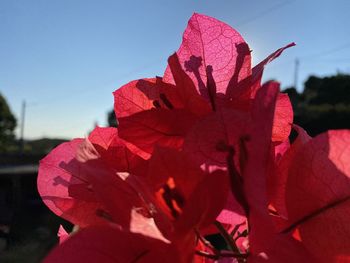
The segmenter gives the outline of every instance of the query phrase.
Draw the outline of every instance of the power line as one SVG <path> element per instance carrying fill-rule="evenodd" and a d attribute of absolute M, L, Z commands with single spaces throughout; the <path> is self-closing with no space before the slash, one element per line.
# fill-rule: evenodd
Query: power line
<path fill-rule="evenodd" d="M 349 62 L 350 60 L 350 58 L 321 58 L 319 59 L 323 62 L 331 63 L 334 62 L 338 63 L 339 62 Z"/>
<path fill-rule="evenodd" d="M 294 87 L 296 90 L 298 86 L 298 82 L 299 66 L 299 59 L 297 58 L 296 57 L 295 62 L 294 81 Z"/>
<path fill-rule="evenodd" d="M 256 15 L 246 20 L 242 21 L 242 22 L 237 24 L 237 26 L 240 26 L 245 25 L 266 15 L 291 3 L 297 1 L 295 0 L 289 0 L 275 5 L 269 8 L 262 11 Z"/>
<path fill-rule="evenodd" d="M 331 49 L 325 50 L 321 52 L 316 53 L 303 56 L 299 57 L 302 59 L 307 59 L 315 57 L 325 56 L 339 51 L 345 49 L 346 49 L 350 47 L 350 43 L 346 43 L 344 44 L 343 44 Z"/>
<path fill-rule="evenodd" d="M 24 149 L 24 132 L 25 116 L 26 106 L 26 102 L 24 99 L 22 103 L 21 115 L 21 119 L 20 134 L 20 150 L 23 155 Z"/>
<path fill-rule="evenodd" d="M 81 93 L 87 94 L 86 93 L 96 92 L 96 88 L 84 88 L 80 89 L 74 90 L 69 93 L 70 94 L 65 94 L 60 96 L 56 96 L 48 98 L 41 102 L 39 101 L 32 102 L 30 105 L 26 105 L 32 107 L 50 105 L 53 103 L 57 102 L 59 103 L 65 100 L 70 98 L 74 98 L 75 93 L 76 94 Z M 118 81 L 123 80 L 130 76 L 134 75 L 143 71 L 147 69 L 151 66 L 153 66 L 159 63 L 164 61 L 164 59 L 161 60 L 159 59 L 152 61 L 149 63 L 133 69 L 127 72 L 113 78 L 113 80 L 104 82 L 104 84 L 102 84 L 98 87 L 101 88 L 106 87 L 116 83 Z"/>
<path fill-rule="evenodd" d="M 322 57 L 345 49 L 350 48 L 350 43 L 346 43 L 336 47 L 315 53 L 307 54 L 309 55 L 297 56 L 300 64 L 300 60 L 308 62 L 310 58 L 311 59 L 315 60 L 320 60 L 325 62 L 329 61 L 330 62 L 341 62 L 341 61 L 345 62 L 350 61 L 350 58 L 324 58 Z M 296 61 L 291 59 L 279 64 L 278 62 L 274 64 L 269 66 L 270 67 L 279 66 L 293 63 Z"/>

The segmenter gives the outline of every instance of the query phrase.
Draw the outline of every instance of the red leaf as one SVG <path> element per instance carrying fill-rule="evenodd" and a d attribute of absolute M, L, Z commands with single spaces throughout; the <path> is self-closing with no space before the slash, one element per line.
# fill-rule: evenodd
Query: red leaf
<path fill-rule="evenodd" d="M 176 89 L 186 109 L 195 114 L 201 116 L 199 115 L 209 114 L 210 110 L 209 104 L 200 96 L 193 81 L 185 72 L 182 68 L 179 61 L 177 54 L 175 54 L 169 57 L 168 61 L 170 69 L 175 81 L 176 85 Z"/>
<path fill-rule="evenodd" d="M 81 168 L 82 172 L 86 175 L 100 201 L 104 206 L 106 208 L 97 212 L 101 217 L 108 221 L 114 222 L 120 225 L 125 229 L 129 229 L 130 223 L 131 211 L 133 207 L 146 207 L 135 190 L 123 179 L 117 175 L 115 170 L 105 165 L 101 159 L 87 160 Z"/>
<path fill-rule="evenodd" d="M 238 143 L 240 138 L 246 135 L 247 127 L 249 124 L 249 115 L 245 114 L 245 113 L 229 109 L 222 108 L 218 111 L 206 116 L 196 123 L 187 135 L 184 146 L 184 150 L 197 165 L 202 165 L 205 170 L 211 169 L 210 166 L 215 170 L 215 166 L 226 167 L 227 163 L 227 151 L 220 147 L 228 147 L 232 146 L 237 148 Z M 236 156 L 238 160 L 238 150 Z"/>
<path fill-rule="evenodd" d="M 248 154 L 246 168 L 244 174 L 244 185 L 250 207 L 265 215 L 267 211 L 267 202 L 266 181 L 269 163 L 271 160 L 269 159 L 271 151 L 270 150 L 271 144 L 272 126 L 274 115 L 274 109 L 279 91 L 279 84 L 276 82 L 268 82 L 261 87 L 254 101 L 252 112 L 252 128 L 250 134 L 250 141 L 247 142 L 248 150 Z"/>
<path fill-rule="evenodd" d="M 274 145 L 274 147 L 275 161 L 277 162 L 283 157 L 286 152 L 290 147 L 290 143 L 289 139 L 286 140 L 281 143 L 276 144 L 278 145 Z"/>
<path fill-rule="evenodd" d="M 242 208 L 238 202 L 230 192 L 227 196 L 227 198 L 225 206 L 218 216 L 216 220 L 227 226 L 228 226 L 227 231 L 231 232 L 235 226 L 240 224 L 246 221 L 246 216 L 243 209 Z"/>
<path fill-rule="evenodd" d="M 140 226 L 140 217 L 135 217 L 135 210 L 152 220 L 156 220 L 159 227 L 163 234 L 168 235 L 171 229 L 168 220 L 158 207 L 150 191 L 142 178 L 126 172 L 120 172 L 112 167 L 110 167 L 100 158 L 92 158 L 83 160 L 81 157 L 79 162 L 85 162 L 81 169 L 91 183 L 92 187 L 99 199 L 107 209 L 99 211 L 100 216 L 109 221 L 117 223 L 124 229 L 132 230 L 136 228 L 140 229 L 145 227 Z M 84 151 L 92 151 L 88 148 L 94 147 L 87 141 L 79 154 L 84 157 Z M 160 233 L 156 231 L 148 234 L 153 237 Z M 138 226 L 135 225 L 135 218 L 138 219 Z M 150 226 L 150 222 L 146 223 L 147 219 L 144 219 L 145 224 Z M 147 171 L 144 171 L 146 176 Z"/>
<path fill-rule="evenodd" d="M 138 80 L 134 80 L 114 91 L 114 107 L 117 118 L 128 116 L 137 112 L 150 109 L 154 107 L 153 101 L 159 98 L 159 86 L 154 85 L 157 79 L 153 78 L 154 79 L 146 79 L 142 81 Z M 143 87 L 140 89 L 139 87 Z"/>
<path fill-rule="evenodd" d="M 122 144 L 117 141 L 117 129 L 112 127 L 103 128 L 98 126 L 89 134 L 89 136 L 88 137 L 91 143 L 95 145 L 96 150 L 101 154 L 103 154 L 108 151 L 108 149 L 112 146 L 118 146 Z"/>
<path fill-rule="evenodd" d="M 109 127 L 107 128 L 96 127 L 90 134 L 88 138 L 103 160 L 106 164 L 108 166 L 120 172 L 127 172 L 138 175 L 142 175 L 147 168 L 148 163 L 137 155 L 132 153 L 127 147 L 126 143 L 118 137 L 118 133 L 116 128 Z"/>
<path fill-rule="evenodd" d="M 156 192 L 171 180 L 172 184 L 170 189 L 176 189 L 176 193 L 180 195 L 184 199 L 183 203 L 186 204 L 188 200 L 197 186 L 207 175 L 196 165 L 190 160 L 189 160 L 184 152 L 180 152 L 172 149 L 158 147 L 155 150 L 150 161 L 148 180 L 154 191 Z M 244 221 L 245 217 L 241 216 L 244 212 L 232 195 L 227 195 L 225 204 L 225 209 L 221 211 L 220 215 L 218 216 L 217 220 L 227 225 L 234 225 Z M 167 213 L 171 218 L 171 211 L 167 211 Z M 165 210 L 170 210 L 165 205 Z M 213 185 L 209 187 L 213 190 Z"/>
<path fill-rule="evenodd" d="M 59 239 L 59 244 L 61 244 L 69 238 L 69 235 L 63 227 L 64 226 L 60 225 L 59 228 L 57 235 Z"/>
<path fill-rule="evenodd" d="M 276 103 L 273 125 L 272 136 L 272 141 L 277 142 L 282 142 L 286 140 L 287 140 L 291 130 L 291 126 L 293 122 L 293 111 L 291 103 L 287 94 L 279 93 Z"/>
<path fill-rule="evenodd" d="M 139 208 L 133 208 L 131 211 L 130 228 L 130 232 L 144 235 L 145 236 L 160 240 L 166 243 L 170 243 L 170 241 L 164 237 L 164 236 L 157 226 L 154 218 L 146 215 L 143 215 L 143 210 Z"/>
<path fill-rule="evenodd" d="M 276 58 L 281 55 L 284 50 L 295 45 L 294 43 L 291 43 L 277 50 L 271 54 L 252 69 L 252 73 L 246 78 L 241 80 L 237 85 L 229 86 L 226 94 L 231 100 L 231 104 L 236 108 L 247 110 L 250 106 L 251 101 L 255 96 L 256 93 L 261 86 L 261 81 L 265 65 L 267 64 Z"/>
<path fill-rule="evenodd" d="M 261 249 L 260 251 L 255 248 L 254 250 L 250 252 L 251 254 L 248 259 L 248 263 L 260 263 L 264 262 L 273 263 L 294 263 L 298 262 L 319 263 L 305 248 L 303 244 L 293 239 L 289 236 L 279 234 L 269 235 L 270 228 L 265 229 L 260 225 L 261 234 L 263 234 L 266 236 L 265 240 L 260 241 L 265 243 L 263 252 Z M 249 241 L 250 247 L 252 246 L 251 241 Z"/>
<path fill-rule="evenodd" d="M 227 173 L 221 170 L 217 170 L 210 174 L 206 174 L 202 181 L 197 186 L 183 208 L 183 212 L 175 223 L 175 234 L 180 236 L 194 229 L 200 229 L 208 226 L 213 223 L 226 203 L 229 187 L 229 182 Z"/>
<path fill-rule="evenodd" d="M 252 116 L 253 126 L 250 134 L 251 140 L 247 143 L 248 149 L 248 157 L 243 179 L 244 179 L 244 188 L 249 205 L 249 219 L 250 229 L 249 235 L 250 253 L 249 262 L 262 262 L 266 261 L 275 263 L 282 262 L 313 262 L 313 260 L 300 243 L 292 239 L 292 237 L 286 234 L 275 234 L 272 219 L 268 214 L 267 209 L 267 189 L 266 182 L 273 156 L 271 153 L 271 144 L 272 126 L 274 115 L 274 109 L 279 91 L 279 84 L 275 82 L 269 82 L 260 88 L 255 98 L 252 111 Z"/>
<path fill-rule="evenodd" d="M 314 255 L 318 257 L 319 262 L 346 262 L 350 260 L 350 245 L 349 241 L 350 227 L 348 220 L 348 216 L 350 212 L 350 179 L 350 130 L 339 130 L 337 131 L 329 131 L 318 136 L 311 140 L 302 147 L 295 156 L 290 168 L 286 190 L 286 200 L 288 215 L 288 219 L 291 225 L 287 230 L 292 230 L 296 228 L 303 243 Z"/>
<path fill-rule="evenodd" d="M 116 172 L 122 172 L 139 171 L 138 165 L 138 157 L 131 154 L 117 137 L 114 128 L 97 128 L 91 133 L 90 138 L 99 150 L 98 152 L 90 141 L 74 140 L 71 142 L 63 144 L 57 148 L 41 161 L 38 179 L 38 188 L 43 200 L 52 211 L 73 223 L 84 227 L 92 225 L 110 222 L 115 222 L 128 229 L 129 228 L 131 212 L 133 207 L 143 207 L 148 211 L 148 206 L 139 196 L 145 193 L 138 193 L 135 184 L 129 184 L 129 181 L 116 175 Z M 112 157 L 115 157 L 114 164 Z"/>
<path fill-rule="evenodd" d="M 183 36 L 183 42 L 177 52 L 181 66 L 188 72 L 190 77 L 195 84 L 197 89 L 201 95 L 206 97 L 208 93 L 205 87 L 207 80 L 206 68 L 210 65 L 213 69 L 213 76 L 216 81 L 217 89 L 218 93 L 225 93 L 228 84 L 232 77 L 238 81 L 249 76 L 251 72 L 249 48 L 239 33 L 228 25 L 211 17 L 195 13 L 189 21 Z M 168 66 L 164 76 L 164 82 L 173 83 L 173 77 Z"/>
<path fill-rule="evenodd" d="M 205 172 L 212 172 L 219 168 L 222 169 L 226 169 L 228 165 L 228 158 L 229 158 L 236 170 L 240 172 L 240 163 L 241 159 L 244 159 L 244 154 L 240 150 L 240 142 L 243 137 L 246 136 L 249 123 L 249 115 L 241 112 L 230 109 L 221 108 L 216 112 L 211 114 L 201 119 L 188 134 L 185 140 L 184 151 L 194 163 L 201 167 Z M 218 220 L 223 223 L 233 226 L 238 223 L 242 222 L 243 209 L 236 199 L 231 194 L 226 197 L 226 203 L 224 209 L 219 215 Z M 230 147 L 235 150 L 234 158 L 232 159 L 228 157 Z"/>
<path fill-rule="evenodd" d="M 99 201 L 94 192 L 90 190 L 91 186 L 85 174 L 81 172 L 81 168 L 82 164 L 76 162 L 72 164 L 75 159 L 76 152 L 83 140 L 81 139 L 76 139 L 70 142 L 64 143 L 57 147 L 40 162 L 38 178 L 38 190 L 45 204 L 56 214 L 73 223 L 83 227 L 92 224 L 106 223 L 104 220 L 96 215 L 96 211 L 104 207 Z"/>
<path fill-rule="evenodd" d="M 114 96 L 114 107 L 115 113 L 118 118 L 128 116 L 141 111 L 148 110 L 157 107 L 167 108 L 170 106 L 166 101 L 170 101 L 172 106 L 175 108 L 184 108 L 184 104 L 185 102 L 182 97 L 179 97 L 178 91 L 174 85 L 169 84 L 162 82 L 161 78 L 154 78 L 150 79 L 146 79 L 136 80 L 129 83 L 116 90 L 113 94 Z"/>
<path fill-rule="evenodd" d="M 150 160 L 150 164 L 148 172 L 148 179 L 149 183 L 156 192 L 167 183 L 170 178 L 174 181 L 175 186 L 182 196 L 187 199 L 191 194 L 198 183 L 203 179 L 205 174 L 199 167 L 195 165 L 188 158 L 185 153 L 178 151 L 174 149 L 164 148 L 157 147 L 154 152 Z"/>
<path fill-rule="evenodd" d="M 115 228 L 104 226 L 106 227 L 93 227 L 82 230 L 75 234 L 64 243 L 53 250 L 44 261 L 46 263 L 54 263 L 58 262 L 73 263 L 79 262 L 90 263 L 101 262 L 105 263 L 126 262 L 155 262 L 159 260 L 166 262 L 184 262 L 177 250 L 175 246 L 167 244 L 161 241 L 143 236 L 139 234 L 135 234 L 119 230 Z"/>
<path fill-rule="evenodd" d="M 285 198 L 286 184 L 287 184 L 289 168 L 294 161 L 294 159 L 304 144 L 308 142 L 311 138 L 302 128 L 296 125 L 293 125 L 294 129 L 299 133 L 296 139 L 277 164 L 276 167 L 276 171 L 271 173 L 268 179 L 269 199 L 273 206 L 277 211 L 280 216 L 285 219 L 289 217 L 286 209 Z"/>
<path fill-rule="evenodd" d="M 257 65 L 252 69 L 251 94 L 253 98 L 255 94 L 260 85 L 262 76 L 263 74 L 264 67 L 269 63 L 281 55 L 285 49 L 295 46 L 295 43 L 291 43 L 287 45 L 281 48 L 280 48 L 271 54 Z"/>
<path fill-rule="evenodd" d="M 155 145 L 179 149 L 182 147 L 185 135 L 195 122 L 197 117 L 184 110 L 178 110 L 154 109 L 137 113 L 128 117 L 120 118 L 119 121 L 119 136 L 126 141 L 134 145 L 138 148 L 147 153 L 152 153 Z"/>

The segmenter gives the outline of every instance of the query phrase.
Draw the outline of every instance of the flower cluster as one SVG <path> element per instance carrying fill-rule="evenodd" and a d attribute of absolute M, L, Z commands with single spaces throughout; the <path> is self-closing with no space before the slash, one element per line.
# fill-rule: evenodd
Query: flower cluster
<path fill-rule="evenodd" d="M 251 51 L 241 35 L 229 26 L 213 18 L 195 13 L 190 19 L 179 50 L 169 57 L 164 76 L 133 81 L 115 91 L 115 112 L 118 119 L 118 128 L 106 128 L 96 127 L 86 139 L 75 139 L 59 146 L 41 161 L 38 178 L 38 188 L 44 202 L 56 214 L 78 226 L 79 230 L 68 237 L 50 253 L 44 262 L 271 262 L 350 262 L 349 222 L 350 174 L 350 134 L 348 130 L 331 131 L 312 138 L 300 127 L 293 123 L 293 112 L 288 96 L 279 92 L 279 83 L 272 81 L 261 84 L 264 66 L 294 44 L 290 44 L 276 51 L 256 66 L 251 68 Z M 218 233 L 226 240 L 226 249 L 221 249 L 212 245 L 205 236 Z M 296 131 L 297 136 L 292 142 L 289 138 L 292 129 Z"/>

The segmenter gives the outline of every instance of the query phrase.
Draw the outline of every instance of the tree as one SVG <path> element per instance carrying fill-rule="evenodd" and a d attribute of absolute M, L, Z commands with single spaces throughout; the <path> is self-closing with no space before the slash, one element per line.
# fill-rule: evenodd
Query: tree
<path fill-rule="evenodd" d="M 112 110 L 108 112 L 107 117 L 107 121 L 109 126 L 112 127 L 116 127 L 118 126 L 118 122 L 116 117 L 115 114 L 114 110 L 112 108 Z"/>
<path fill-rule="evenodd" d="M 290 87 L 285 89 L 284 88 L 283 92 L 288 94 L 289 97 L 293 106 L 299 105 L 298 104 L 302 99 L 302 95 L 299 93 L 298 92 L 295 88 L 296 87 Z"/>
<path fill-rule="evenodd" d="M 5 98 L 0 94 L 0 152 L 5 152 L 9 150 L 9 146 L 13 144 L 15 139 L 14 130 L 16 126 L 17 122 L 8 105 Z"/>
<path fill-rule="evenodd" d="M 303 92 L 300 94 L 293 88 L 288 88 L 283 91 L 289 95 L 295 111 L 294 122 L 305 128 L 309 134 L 313 136 L 330 129 L 339 129 L 350 128 L 350 75 L 338 74 L 333 76 L 323 77 L 310 76 L 305 83 Z"/>
<path fill-rule="evenodd" d="M 350 75 L 340 74 L 336 74 L 338 75 L 327 77 L 321 78 L 313 76 L 310 76 L 308 80 L 305 82 L 305 86 L 304 91 L 305 99 L 308 103 L 316 105 L 323 104 L 331 104 L 333 105 L 341 103 L 344 104 L 350 104 Z"/>

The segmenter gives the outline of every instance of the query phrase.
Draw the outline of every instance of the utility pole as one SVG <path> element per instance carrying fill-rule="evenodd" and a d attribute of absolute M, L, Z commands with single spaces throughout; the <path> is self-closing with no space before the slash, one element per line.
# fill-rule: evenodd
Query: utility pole
<path fill-rule="evenodd" d="M 24 129 L 25 119 L 26 103 L 24 99 L 22 103 L 21 115 L 21 119 L 20 136 L 20 151 L 22 155 L 24 152 Z"/>
<path fill-rule="evenodd" d="M 298 89 L 298 80 L 299 68 L 299 64 L 300 62 L 298 58 L 296 58 L 295 61 L 294 76 L 294 87 L 297 91 Z"/>

